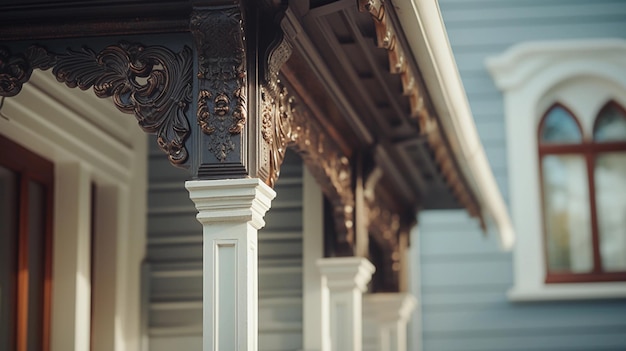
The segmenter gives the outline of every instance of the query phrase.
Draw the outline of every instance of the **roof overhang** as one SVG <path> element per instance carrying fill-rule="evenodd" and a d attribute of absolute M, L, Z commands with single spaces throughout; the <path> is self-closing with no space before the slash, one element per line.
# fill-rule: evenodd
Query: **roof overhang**
<path fill-rule="evenodd" d="M 301 23 L 295 41 L 324 85 L 335 88 L 332 97 L 342 114 L 337 120 L 330 119 L 329 128 L 348 128 L 352 132 L 343 134 L 350 149 L 373 149 L 372 156 L 383 169 L 387 181 L 382 181 L 388 186 L 382 191 L 396 194 L 395 200 L 417 209 L 447 209 L 464 207 L 471 215 L 479 218 L 486 231 L 485 222 L 494 224 L 500 236 L 502 247 L 508 250 L 513 244 L 514 234 L 506 207 L 482 147 L 436 1 L 428 0 L 341 0 L 337 1 L 310 1 L 310 8 L 304 5 L 293 21 Z"/>
<path fill-rule="evenodd" d="M 433 104 L 461 171 L 467 180 L 479 203 L 482 215 L 494 223 L 498 231 L 502 247 L 509 250 L 514 242 L 514 232 L 507 209 L 490 167 L 476 129 L 466 95 L 449 42 L 441 14 L 437 2 L 430 0 L 395 0 L 393 3 L 401 25 L 407 37 L 412 52 L 421 70 L 422 75 L 431 95 Z"/>

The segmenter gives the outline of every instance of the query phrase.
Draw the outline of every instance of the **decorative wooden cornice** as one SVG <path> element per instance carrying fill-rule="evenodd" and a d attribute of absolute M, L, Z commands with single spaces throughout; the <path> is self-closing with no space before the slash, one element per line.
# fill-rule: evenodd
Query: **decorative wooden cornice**
<path fill-rule="evenodd" d="M 470 194 L 464 181 L 460 175 L 460 171 L 449 150 L 438 121 L 431 113 L 427 107 L 428 96 L 420 81 L 417 73 L 412 67 L 409 61 L 412 55 L 406 53 L 411 51 L 403 46 L 397 32 L 398 26 L 388 13 L 389 2 L 382 0 L 359 0 L 359 10 L 370 14 L 374 23 L 378 48 L 387 49 L 391 73 L 400 74 L 404 95 L 409 99 L 411 116 L 416 118 L 421 132 L 426 138 L 435 155 L 435 160 L 439 166 L 442 174 L 455 197 L 460 204 L 465 207 L 472 216 L 478 216 L 479 212 L 475 202 Z"/>
<path fill-rule="evenodd" d="M 115 105 L 122 112 L 136 115 L 139 124 L 144 131 L 157 134 L 159 147 L 167 154 L 171 163 L 178 165 L 186 161 L 189 156 L 184 144 L 191 131 L 186 116 L 191 102 L 191 90 L 192 60 L 191 49 L 185 46 L 182 51 L 176 53 L 162 46 L 146 46 L 136 43 L 121 42 L 108 46 L 98 53 L 87 47 L 76 50 L 69 49 L 63 53 L 52 52 L 41 46 L 32 46 L 19 53 L 11 53 L 8 48 L 0 47 L 0 96 L 13 96 L 19 93 L 23 84 L 29 80 L 33 69 L 50 69 L 59 82 L 63 82 L 70 88 L 78 87 L 83 90 L 93 87 L 95 94 L 101 98 L 112 97 Z"/>

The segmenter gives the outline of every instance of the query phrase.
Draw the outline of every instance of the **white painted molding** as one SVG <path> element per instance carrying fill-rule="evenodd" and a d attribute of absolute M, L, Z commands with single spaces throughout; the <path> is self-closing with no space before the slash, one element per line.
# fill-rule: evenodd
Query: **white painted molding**
<path fill-rule="evenodd" d="M 486 65 L 498 88 L 504 91 L 511 90 L 521 86 L 527 80 L 546 71 L 555 69 L 555 64 L 560 66 L 565 63 L 577 62 L 582 64 L 578 67 L 586 68 L 577 74 L 583 74 L 588 70 L 595 73 L 596 65 L 588 64 L 598 60 L 605 64 L 614 64 L 616 68 L 624 64 L 626 53 L 626 39 L 594 39 L 592 40 L 577 40 L 530 42 L 521 43 L 512 47 L 499 56 L 491 57 L 486 60 Z M 617 69 L 614 74 L 622 75 L 626 73 Z M 556 79 L 546 79 L 554 83 Z M 569 72 L 571 77 L 575 72 Z M 605 68 L 604 73 L 608 73 Z"/>
<path fill-rule="evenodd" d="M 507 135 L 507 154 L 511 213 L 515 230 L 519 235 L 514 250 L 514 286 L 509 293 L 509 299 L 516 301 L 626 297 L 626 284 L 618 283 L 561 284 L 545 284 L 546 269 L 542 228 L 541 199 L 537 146 L 537 130 L 540 119 L 547 108 L 556 102 L 563 103 L 576 113 L 583 126 L 583 133 L 590 135 L 594 117 L 601 106 L 612 99 L 624 104 L 626 100 L 626 39 L 594 39 L 588 40 L 529 42 L 516 45 L 500 55 L 486 59 L 487 67 L 497 85 L 504 93 L 505 122 Z"/>
<path fill-rule="evenodd" d="M 318 260 L 317 264 L 321 273 L 327 281 L 328 286 L 331 290 L 350 289 L 357 289 L 362 292 L 365 292 L 372 275 L 375 271 L 374 265 L 367 259 L 360 257 L 334 257 L 332 258 L 323 258 Z"/>
<path fill-rule="evenodd" d="M 409 293 L 376 293 L 372 294 L 365 294 L 363 297 L 363 314 L 364 318 L 372 318 L 376 319 L 381 323 L 400 322 L 406 323 L 417 304 L 417 301 L 413 295 Z"/>
<path fill-rule="evenodd" d="M 203 351 L 231 350 L 236 351 L 258 351 L 258 315 L 259 311 L 258 296 L 258 230 L 264 226 L 263 216 L 269 208 L 276 193 L 259 179 L 232 179 L 228 180 L 204 180 L 188 181 L 185 185 L 198 211 L 197 218 L 203 227 Z"/>
<path fill-rule="evenodd" d="M 436 110 L 455 155 L 473 191 L 476 195 L 486 219 L 491 219 L 495 225 L 499 235 L 501 247 L 507 250 L 511 249 L 515 239 L 515 233 L 504 202 L 488 162 L 473 120 L 472 114 L 448 39 L 445 28 L 437 2 L 432 0 L 398 0 L 393 2 L 403 29 L 431 96 Z"/>
<path fill-rule="evenodd" d="M 621 299 L 626 298 L 626 283 L 622 282 L 612 282 L 610 283 L 593 283 L 587 284 L 581 283 L 569 284 L 545 285 L 537 289 L 522 290 L 516 287 L 508 291 L 508 297 L 511 301 L 520 302 L 545 301 L 577 300 L 598 299 Z"/>
<path fill-rule="evenodd" d="M 324 323 L 322 333 L 330 336 L 331 350 L 354 351 L 362 351 L 362 293 L 367 290 L 367 285 L 376 268 L 366 259 L 361 257 L 335 257 L 319 259 L 317 263 L 321 274 L 323 302 L 321 308 L 328 308 L 327 314 L 329 318 L 329 323 Z"/>
<path fill-rule="evenodd" d="M 416 299 L 410 293 L 376 293 L 363 295 L 363 314 L 364 322 L 372 328 L 365 336 L 369 338 L 369 345 L 369 349 L 375 349 L 379 351 L 407 351 L 407 323 L 417 303 Z M 373 347 L 372 343 L 377 343 L 378 348 Z M 364 345 L 367 345 L 364 339 Z"/>
<path fill-rule="evenodd" d="M 185 185 L 190 194 L 190 198 L 195 204 L 198 211 L 197 219 L 203 224 L 208 224 L 229 221 L 244 222 L 249 221 L 258 230 L 265 225 L 263 217 L 271 205 L 271 201 L 276 195 L 275 191 L 257 178 L 245 179 L 210 180 L 196 181 L 187 181 Z"/>

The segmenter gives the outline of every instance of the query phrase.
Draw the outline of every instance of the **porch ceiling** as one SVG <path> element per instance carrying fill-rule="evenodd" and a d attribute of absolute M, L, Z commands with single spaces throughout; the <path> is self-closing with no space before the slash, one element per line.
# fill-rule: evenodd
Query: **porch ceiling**
<path fill-rule="evenodd" d="M 325 84 L 336 85 L 345 96 L 345 100 L 335 99 L 339 103 L 351 105 L 342 109 L 352 109 L 354 113 L 345 113 L 339 116 L 342 120 L 332 120 L 332 125 L 349 125 L 356 134 L 356 140 L 350 141 L 354 149 L 365 150 L 384 171 L 383 186 L 405 204 L 413 208 L 436 209 L 467 208 L 474 215 L 480 214 L 475 197 L 460 171 L 452 154 L 445 134 L 437 127 L 439 120 L 415 60 L 406 47 L 406 40 L 400 28 L 393 27 L 391 14 L 378 18 L 362 8 L 357 0 L 311 1 L 311 7 L 299 16 L 302 26 L 319 56 L 319 60 L 309 59 L 314 66 L 322 66 L 329 71 L 333 81 Z M 380 31 L 391 31 L 390 43 L 384 43 Z"/>

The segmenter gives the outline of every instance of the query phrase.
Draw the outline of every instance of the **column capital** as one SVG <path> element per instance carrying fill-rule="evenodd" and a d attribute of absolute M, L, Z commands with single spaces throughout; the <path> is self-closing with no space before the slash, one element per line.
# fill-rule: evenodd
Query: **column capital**
<path fill-rule="evenodd" d="M 368 260 L 362 257 L 335 257 L 319 259 L 316 263 L 322 275 L 326 278 L 328 287 L 331 290 L 353 289 L 357 288 L 362 292 L 367 291 L 367 284 L 375 271 L 374 265 Z"/>
<path fill-rule="evenodd" d="M 416 306 L 417 302 L 414 296 L 409 293 L 377 293 L 373 294 L 367 294 L 363 296 L 363 314 L 365 318 L 376 320 L 380 323 L 392 323 L 397 322 L 406 323 L 410 317 L 412 312 Z"/>
<path fill-rule="evenodd" d="M 276 192 L 258 178 L 245 179 L 207 180 L 198 180 L 188 181 L 184 184 L 190 194 L 190 198 L 195 204 L 198 211 L 197 218 L 201 224 L 211 224 L 219 222 L 248 221 L 258 230 L 265 225 L 263 218 L 271 206 L 271 202 L 276 196 Z"/>

